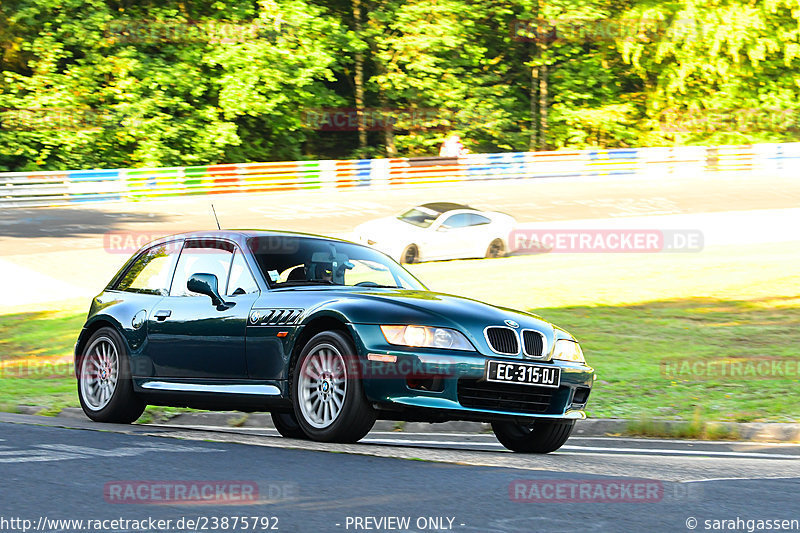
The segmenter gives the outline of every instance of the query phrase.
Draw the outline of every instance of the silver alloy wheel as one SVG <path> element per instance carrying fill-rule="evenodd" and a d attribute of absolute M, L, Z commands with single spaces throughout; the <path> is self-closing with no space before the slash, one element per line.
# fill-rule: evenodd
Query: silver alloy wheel
<path fill-rule="evenodd" d="M 315 347 L 314 351 L 305 357 L 301 366 L 298 385 L 299 405 L 305 421 L 315 428 L 322 429 L 329 427 L 337 418 L 343 409 L 347 386 L 347 375 L 344 358 L 336 347 L 327 343 Z"/>
<path fill-rule="evenodd" d="M 119 358 L 116 347 L 111 338 L 103 336 L 96 338 L 86 351 L 81 364 L 80 378 L 80 389 L 85 404 L 91 411 L 100 411 L 108 405 L 116 389 L 119 376 Z"/>

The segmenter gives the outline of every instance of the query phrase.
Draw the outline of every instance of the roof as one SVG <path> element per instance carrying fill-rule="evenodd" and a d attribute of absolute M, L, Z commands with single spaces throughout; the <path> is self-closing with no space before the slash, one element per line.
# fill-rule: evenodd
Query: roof
<path fill-rule="evenodd" d="M 443 213 L 454 210 L 467 209 L 474 209 L 466 205 L 449 202 L 435 202 L 423 204 L 420 206 L 439 213 Z"/>
<path fill-rule="evenodd" d="M 320 235 L 288 231 L 277 230 L 237 229 L 235 230 L 221 230 L 193 231 L 170 235 L 157 239 L 147 245 L 182 239 L 215 238 L 221 238 L 236 242 L 242 243 L 252 237 L 288 237 L 315 238 L 336 241 L 344 241 L 341 239 Z"/>

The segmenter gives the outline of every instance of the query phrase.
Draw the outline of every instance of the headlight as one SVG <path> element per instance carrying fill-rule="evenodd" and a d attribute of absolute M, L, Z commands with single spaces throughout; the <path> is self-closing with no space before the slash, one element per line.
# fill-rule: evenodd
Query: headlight
<path fill-rule="evenodd" d="M 411 325 L 382 325 L 380 327 L 384 336 L 389 344 L 413 347 L 424 347 L 461 350 L 475 350 L 471 344 L 463 334 L 454 329 Z"/>
<path fill-rule="evenodd" d="M 563 339 L 556 341 L 554 352 L 553 359 L 557 360 L 574 362 L 579 363 L 585 363 L 585 359 L 579 344 L 574 341 Z"/>

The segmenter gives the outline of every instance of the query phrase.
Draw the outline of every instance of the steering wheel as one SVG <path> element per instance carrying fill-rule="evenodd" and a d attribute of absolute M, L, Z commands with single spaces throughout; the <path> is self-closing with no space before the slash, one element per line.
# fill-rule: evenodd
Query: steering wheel
<path fill-rule="evenodd" d="M 373 281 L 364 281 L 357 283 L 353 286 L 364 286 L 377 287 L 380 285 L 379 284 Z"/>

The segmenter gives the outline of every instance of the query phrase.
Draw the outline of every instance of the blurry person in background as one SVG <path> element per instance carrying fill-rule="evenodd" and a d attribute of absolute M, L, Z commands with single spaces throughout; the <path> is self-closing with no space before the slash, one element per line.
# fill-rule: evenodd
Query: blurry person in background
<path fill-rule="evenodd" d="M 469 149 L 465 148 L 461 140 L 460 136 L 454 134 L 449 137 L 441 144 L 439 156 L 442 157 L 458 157 L 463 156 L 469 153 Z"/>

